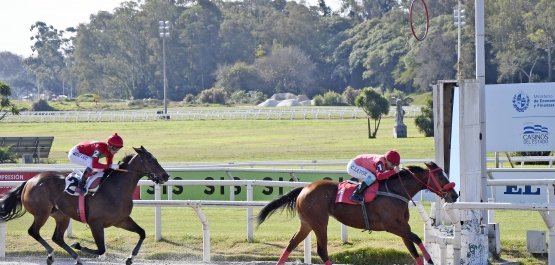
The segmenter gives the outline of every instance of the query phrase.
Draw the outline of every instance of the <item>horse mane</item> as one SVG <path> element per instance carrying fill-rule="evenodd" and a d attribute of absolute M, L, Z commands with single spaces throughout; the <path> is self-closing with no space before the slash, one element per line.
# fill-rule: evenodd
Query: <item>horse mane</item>
<path fill-rule="evenodd" d="M 131 155 L 126 155 L 123 159 L 120 165 L 120 168 L 126 168 L 130 161 L 133 157 L 135 155 L 129 154 Z"/>
<path fill-rule="evenodd" d="M 419 166 L 409 165 L 411 166 L 407 166 L 407 168 L 403 168 L 402 170 L 404 173 L 408 173 L 410 174 L 409 170 L 410 171 L 414 173 L 419 173 L 423 171 L 425 171 L 425 169 Z"/>

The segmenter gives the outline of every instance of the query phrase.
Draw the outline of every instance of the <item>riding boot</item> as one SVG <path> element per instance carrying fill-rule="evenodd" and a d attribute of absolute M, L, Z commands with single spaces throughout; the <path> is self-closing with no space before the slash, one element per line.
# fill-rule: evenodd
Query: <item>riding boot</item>
<path fill-rule="evenodd" d="M 81 179 L 80 179 L 77 187 L 81 193 L 85 192 L 85 188 L 87 180 L 92 173 L 92 169 L 88 167 L 87 168 L 83 174 L 82 175 Z"/>
<path fill-rule="evenodd" d="M 367 183 L 363 181 L 357 188 L 350 198 L 351 201 L 359 203 L 363 203 L 364 201 L 364 192 L 368 185 Z"/>

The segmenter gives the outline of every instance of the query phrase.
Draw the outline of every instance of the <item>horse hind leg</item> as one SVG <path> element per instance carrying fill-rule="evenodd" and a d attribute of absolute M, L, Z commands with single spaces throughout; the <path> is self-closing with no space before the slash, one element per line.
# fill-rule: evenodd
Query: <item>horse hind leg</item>
<path fill-rule="evenodd" d="M 46 250 L 47 252 L 47 265 L 51 265 L 54 261 L 54 257 L 53 255 L 54 249 L 42 238 L 40 234 L 40 230 L 42 227 L 46 222 L 49 216 L 47 215 L 34 215 L 34 220 L 32 224 L 28 230 L 28 234 L 41 244 Z"/>
<path fill-rule="evenodd" d="M 282 254 L 277 264 L 278 265 L 283 265 L 289 256 L 292 251 L 307 237 L 312 230 L 305 222 L 301 220 L 299 228 L 291 238 L 286 248 Z"/>
<path fill-rule="evenodd" d="M 69 225 L 70 219 L 69 217 L 58 212 L 54 212 L 53 216 L 56 221 L 56 226 L 53 235 L 52 240 L 70 254 L 70 255 L 75 261 L 76 265 L 82 264 L 81 260 L 78 254 L 69 246 L 67 244 L 64 240 L 64 233 Z"/>

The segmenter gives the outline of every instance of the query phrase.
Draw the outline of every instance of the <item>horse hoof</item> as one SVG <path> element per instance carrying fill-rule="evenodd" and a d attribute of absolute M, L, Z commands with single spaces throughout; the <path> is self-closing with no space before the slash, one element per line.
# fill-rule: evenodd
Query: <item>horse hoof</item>
<path fill-rule="evenodd" d="M 126 265 L 131 265 L 133 262 L 134 261 L 130 258 L 127 258 L 126 261 Z"/>
<path fill-rule="evenodd" d="M 47 265 L 52 265 L 54 261 L 54 260 L 53 256 L 48 256 L 47 261 Z"/>
<path fill-rule="evenodd" d="M 81 247 L 79 242 L 76 242 L 72 244 L 71 247 L 77 249 L 77 250 L 81 250 Z"/>

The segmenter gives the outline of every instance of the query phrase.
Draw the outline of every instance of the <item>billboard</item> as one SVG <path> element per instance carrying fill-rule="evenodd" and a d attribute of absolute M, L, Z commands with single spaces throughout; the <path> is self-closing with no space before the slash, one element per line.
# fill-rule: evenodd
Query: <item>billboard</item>
<path fill-rule="evenodd" d="M 162 199 L 167 199 L 171 187 L 172 200 L 222 200 L 229 201 L 231 188 L 228 186 L 216 186 L 209 185 L 205 186 L 161 186 Z M 225 171 L 179 172 L 181 171 L 171 171 L 171 180 L 230 180 Z M 288 173 L 278 172 L 246 172 L 238 171 L 233 173 L 234 180 L 254 180 L 277 181 L 294 181 Z M 253 189 L 253 201 L 268 201 L 286 193 L 292 189 L 288 187 L 267 187 L 255 186 Z M 320 173 L 302 173 L 295 172 L 295 176 L 298 178 L 299 182 L 313 182 L 319 180 L 326 179 L 336 181 L 340 181 L 352 179 L 347 173 L 324 174 Z M 141 190 L 141 199 L 146 200 L 154 200 L 154 186 L 140 186 Z M 235 200 L 240 201 L 246 201 L 246 186 L 235 186 L 233 191 Z"/>
<path fill-rule="evenodd" d="M 551 151 L 555 150 L 555 139 L 549 139 L 550 130 L 555 130 L 555 83 L 527 83 L 523 84 L 511 84 L 485 85 L 486 109 L 486 151 L 491 152 L 534 151 Z"/>

